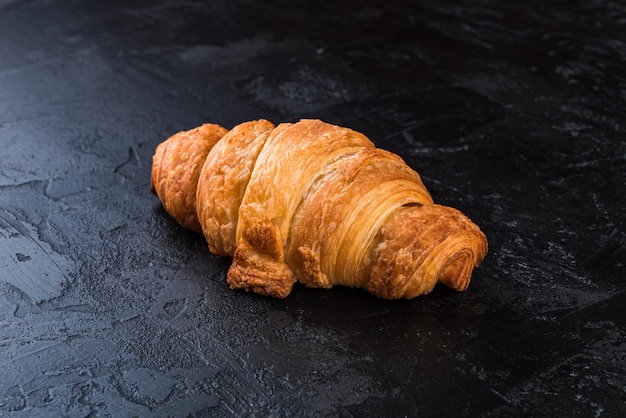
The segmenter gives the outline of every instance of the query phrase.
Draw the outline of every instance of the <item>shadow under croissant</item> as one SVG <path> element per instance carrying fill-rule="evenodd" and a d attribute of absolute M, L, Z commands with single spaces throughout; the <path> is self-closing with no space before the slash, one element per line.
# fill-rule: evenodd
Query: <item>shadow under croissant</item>
<path fill-rule="evenodd" d="M 150 190 L 159 197 L 166 211 L 184 227 L 204 234 L 212 253 L 233 257 L 227 278 L 230 287 L 280 298 L 287 297 L 296 281 L 313 288 L 328 288 L 338 285 L 362 288 L 383 299 L 411 298 L 430 292 L 438 282 L 458 291 L 467 290 L 473 269 L 480 264 L 487 252 L 487 240 L 478 227 L 457 209 L 435 204 L 418 175 L 399 156 L 377 148 L 367 137 L 353 130 L 315 120 L 307 120 L 275 126 L 266 119 L 242 123 L 229 130 L 214 124 L 206 124 L 188 131 L 178 132 L 157 146 L 153 159 Z"/>

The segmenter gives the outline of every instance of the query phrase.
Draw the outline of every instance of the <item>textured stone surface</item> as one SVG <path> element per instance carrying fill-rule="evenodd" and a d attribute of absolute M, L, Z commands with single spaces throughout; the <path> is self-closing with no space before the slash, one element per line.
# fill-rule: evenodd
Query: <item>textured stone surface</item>
<path fill-rule="evenodd" d="M 626 140 L 626 7 L 620 2 L 412 1 L 321 2 L 186 1 L 0 1 L 0 416 L 318 416 L 417 415 L 556 416 L 626 416 Z M 230 260 L 209 255 L 201 236 L 184 231 L 169 218 L 148 188 L 151 157 L 157 144 L 174 132 L 210 121 L 228 126 L 261 117 L 277 122 L 314 117 L 362 131 L 381 147 L 400 154 L 422 176 L 435 201 L 461 209 L 486 231 L 491 251 L 465 294 L 441 288 L 416 300 L 387 302 L 350 289 L 312 290 L 298 286 L 290 297 L 281 301 L 230 291 L 224 281 Z"/>

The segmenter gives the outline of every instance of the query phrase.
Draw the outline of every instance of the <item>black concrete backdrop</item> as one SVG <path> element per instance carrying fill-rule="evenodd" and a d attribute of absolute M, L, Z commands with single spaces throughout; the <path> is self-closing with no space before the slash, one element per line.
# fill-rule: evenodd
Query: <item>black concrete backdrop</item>
<path fill-rule="evenodd" d="M 308 1 L 0 1 L 0 415 L 5 416 L 450 416 L 626 416 L 626 213 L 626 6 L 620 1 Z M 418 171 L 437 202 L 459 208 L 479 224 L 489 238 L 490 251 L 465 294 L 442 289 L 411 301 L 381 301 L 355 289 L 311 290 L 300 286 L 284 301 L 230 291 L 224 281 L 230 260 L 210 255 L 201 236 L 184 231 L 168 217 L 148 188 L 152 152 L 158 143 L 176 131 L 212 121 L 227 126 L 262 117 L 279 122 L 315 117 L 364 132 L 379 146 L 399 154 Z"/>

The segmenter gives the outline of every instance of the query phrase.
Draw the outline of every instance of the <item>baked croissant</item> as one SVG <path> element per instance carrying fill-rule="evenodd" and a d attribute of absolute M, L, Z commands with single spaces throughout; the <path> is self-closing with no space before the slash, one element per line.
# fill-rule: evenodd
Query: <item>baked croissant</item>
<path fill-rule="evenodd" d="M 218 125 L 206 124 L 192 130 L 178 133 L 157 146 L 153 159 L 150 190 L 159 197 L 166 211 L 184 227 L 204 234 L 211 253 L 233 257 L 226 279 L 230 287 L 281 298 L 288 296 L 296 280 L 309 287 L 324 288 L 340 285 L 363 288 L 376 296 L 387 299 L 410 298 L 430 292 L 439 281 L 458 291 L 467 289 L 473 268 L 480 264 L 487 252 L 487 241 L 480 229 L 458 210 L 435 204 L 418 175 L 398 155 L 377 148 L 364 134 L 317 120 L 307 120 L 275 126 L 266 119 L 241 123 L 229 131 Z"/>

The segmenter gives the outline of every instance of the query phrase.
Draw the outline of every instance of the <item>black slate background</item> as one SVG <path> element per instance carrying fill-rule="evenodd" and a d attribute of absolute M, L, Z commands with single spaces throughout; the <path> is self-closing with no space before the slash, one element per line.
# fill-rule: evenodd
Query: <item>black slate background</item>
<path fill-rule="evenodd" d="M 626 412 L 626 140 L 626 5 L 619 1 L 348 1 L 342 2 L 282 1 L 0 1 L 0 416 L 9 416 L 491 416 L 624 416 Z M 398 153 L 419 172 L 437 202 L 459 208 L 481 226 L 490 241 L 490 252 L 464 294 L 441 288 L 411 301 L 383 301 L 351 289 L 313 290 L 298 286 L 287 300 L 276 300 L 230 291 L 224 281 L 230 260 L 210 255 L 201 236 L 184 231 L 168 217 L 148 188 L 152 153 L 158 143 L 176 131 L 212 121 L 227 126 L 262 117 L 277 122 L 313 117 L 365 132 L 378 146 Z"/>

